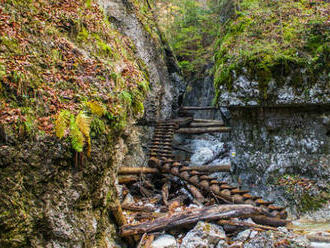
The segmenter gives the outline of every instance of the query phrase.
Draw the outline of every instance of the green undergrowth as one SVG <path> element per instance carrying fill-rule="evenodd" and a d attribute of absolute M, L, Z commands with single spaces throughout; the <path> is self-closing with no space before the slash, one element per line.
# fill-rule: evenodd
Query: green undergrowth
<path fill-rule="evenodd" d="M 93 138 L 103 134 L 110 135 L 116 135 L 120 133 L 131 119 L 141 118 L 144 110 L 143 101 L 149 89 L 148 82 L 148 73 L 143 62 L 136 57 L 134 45 L 129 38 L 119 33 L 106 17 L 95 1 L 91 0 L 65 1 L 40 0 L 36 1 L 20 0 L 5 0 L 1 2 L 0 11 L 1 15 L 0 26 L 0 125 L 11 127 L 15 135 L 21 139 L 43 135 L 57 136 L 61 138 L 67 137 L 71 140 L 72 146 L 78 152 L 85 150 L 90 153 Z M 105 112 L 100 115 L 93 112 L 93 104 L 102 106 Z"/>
<path fill-rule="evenodd" d="M 158 16 L 158 21 L 162 30 L 163 30 L 177 58 L 179 64 L 186 78 L 197 77 L 201 76 L 201 73 L 204 66 L 211 61 L 213 50 L 213 44 L 216 37 L 218 25 L 218 17 L 216 13 L 216 5 L 215 1 L 207 1 L 204 3 L 194 0 L 172 0 L 162 1 L 158 1 L 156 12 Z"/>
<path fill-rule="evenodd" d="M 234 17 L 230 19 L 221 25 L 220 32 L 216 45 L 215 60 L 215 87 L 217 91 L 217 98 L 219 95 L 218 89 L 223 84 L 230 92 L 232 89 L 232 83 L 234 79 L 234 72 L 237 74 L 243 73 L 243 68 L 247 70 L 244 73 L 252 80 L 258 81 L 261 94 L 260 96 L 261 100 L 267 99 L 267 86 L 270 79 L 274 78 L 278 82 L 283 81 L 284 76 L 289 75 L 294 70 L 299 71 L 293 77 L 292 81 L 298 88 L 302 81 L 300 70 L 305 70 L 306 74 L 310 76 L 310 83 L 317 80 L 318 76 L 324 72 L 329 73 L 329 64 L 330 38 L 327 18 L 329 5 L 326 1 L 319 1 L 297 0 L 293 1 L 279 0 L 278 1 L 272 0 L 263 1 L 259 0 L 245 0 L 236 2 Z M 221 4 L 226 4 L 227 0 L 223 0 Z"/>

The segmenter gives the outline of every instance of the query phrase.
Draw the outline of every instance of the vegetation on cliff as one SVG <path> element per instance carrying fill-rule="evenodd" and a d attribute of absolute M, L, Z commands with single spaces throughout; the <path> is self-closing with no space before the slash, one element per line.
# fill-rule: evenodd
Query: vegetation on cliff
<path fill-rule="evenodd" d="M 166 36 L 177 58 L 179 64 L 185 76 L 189 78 L 193 76 L 197 77 L 201 72 L 206 63 L 210 62 L 212 57 L 214 41 L 216 37 L 218 26 L 217 22 L 218 18 L 216 10 L 216 1 L 205 1 L 205 2 L 193 0 L 158 0 L 157 5 L 158 9 L 156 10 L 159 24 Z"/>
<path fill-rule="evenodd" d="M 146 65 L 136 57 L 135 47 L 129 38 L 121 34 L 107 18 L 95 0 L 35 0 L 0 0 L 0 196 L 0 247 L 47 247 L 52 239 L 69 246 L 76 246 L 78 242 L 88 247 L 106 247 L 98 243 L 112 238 L 111 232 L 115 231 L 109 218 L 111 211 L 109 206 L 116 200 L 116 195 L 113 191 L 113 167 L 118 163 L 116 155 L 117 150 L 123 149 L 123 142 L 117 147 L 120 135 L 131 120 L 141 117 L 144 110 L 143 101 L 149 89 Z M 69 192 L 74 192 L 77 198 L 73 199 Z M 88 161 L 85 157 L 91 154 Z"/>
<path fill-rule="evenodd" d="M 230 18 L 221 25 L 218 40 L 216 45 L 215 62 L 215 88 L 218 89 L 220 85 L 225 85 L 229 91 L 232 89 L 232 82 L 234 77 L 246 69 L 247 73 L 251 80 L 256 80 L 259 84 L 259 88 L 263 99 L 267 99 L 267 85 L 270 79 L 274 78 L 279 82 L 285 78 L 293 69 L 306 70 L 308 75 L 310 75 L 310 81 L 316 81 L 324 71 L 327 77 L 329 72 L 330 31 L 329 30 L 329 3 L 326 1 L 316 1 L 302 0 L 290 1 L 280 0 L 276 1 L 272 0 L 263 1 L 257 0 L 245 0 L 241 1 L 235 1 L 233 18 Z M 295 75 L 292 79 L 293 85 L 301 83 L 301 72 Z M 229 1 L 225 0 L 221 1 L 222 6 L 227 6 Z"/>
<path fill-rule="evenodd" d="M 134 46 L 128 38 L 120 34 L 107 19 L 95 1 L 86 0 L 72 1 L 64 0 L 60 1 L 44 0 L 33 1 L 27 0 L 14 1 L 10 0 L 2 0 L 0 8 L 0 116 L 0 124 L 7 127 L 14 136 L 22 136 L 55 135 L 55 125 L 59 137 L 70 137 L 73 147 L 76 151 L 81 152 L 85 144 L 90 148 L 90 136 L 94 136 L 101 132 L 109 133 L 121 131 L 128 118 L 141 116 L 143 112 L 143 100 L 148 89 L 148 76 L 143 63 L 134 56 Z M 63 117 L 69 117 L 64 121 Z"/>

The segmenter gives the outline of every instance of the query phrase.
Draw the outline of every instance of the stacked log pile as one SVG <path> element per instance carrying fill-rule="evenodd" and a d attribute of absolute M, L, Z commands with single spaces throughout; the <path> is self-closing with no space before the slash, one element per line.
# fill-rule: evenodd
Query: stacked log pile
<path fill-rule="evenodd" d="M 158 122 L 155 127 L 153 139 L 149 148 L 149 167 L 127 168 L 121 168 L 119 171 L 119 183 L 138 185 L 143 195 L 151 195 L 150 190 L 146 190 L 141 184 L 141 177 L 139 180 L 139 175 L 150 175 L 153 179 L 157 179 L 153 183 L 147 180 L 142 182 L 154 191 L 157 184 L 163 183 L 161 189 L 162 203 L 165 205 L 161 209 L 168 213 L 164 215 L 153 213 L 153 219 L 148 219 L 151 215 L 146 212 L 154 212 L 154 207 L 150 210 L 143 205 L 136 206 L 132 205 L 123 205 L 123 209 L 141 212 L 136 218 L 143 216 L 142 220 L 146 220 L 136 224 L 126 224 L 121 227 L 121 232 L 122 236 L 131 236 L 163 230 L 170 229 L 174 229 L 194 223 L 200 220 L 215 221 L 221 225 L 226 225 L 244 227 L 244 226 L 256 228 L 260 230 L 273 230 L 275 227 L 284 226 L 288 223 L 287 219 L 287 213 L 284 207 L 273 206 L 273 202 L 265 201 L 260 197 L 251 195 L 248 190 L 244 190 L 230 185 L 225 182 L 219 182 L 216 178 L 209 176 L 215 172 L 230 172 L 230 165 L 208 166 L 190 166 L 188 161 L 176 161 L 173 152 L 172 140 L 175 133 L 192 133 L 208 132 L 213 130 L 219 132 L 227 132 L 231 129 L 223 126 L 223 121 L 194 119 L 190 116 L 181 118 Z M 199 204 L 204 207 L 197 209 L 187 209 L 181 212 L 173 214 L 170 208 L 181 205 L 188 197 Z M 169 190 L 173 184 L 186 188 L 188 193 L 168 200 L 169 194 Z M 251 217 L 256 224 L 229 220 L 235 217 L 245 218 Z M 187 111 L 191 110 L 189 107 L 181 111 Z M 162 176 L 166 180 L 161 180 Z"/>

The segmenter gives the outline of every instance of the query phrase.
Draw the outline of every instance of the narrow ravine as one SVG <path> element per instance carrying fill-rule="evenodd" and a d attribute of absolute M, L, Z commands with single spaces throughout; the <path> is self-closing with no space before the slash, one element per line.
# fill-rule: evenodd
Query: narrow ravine
<path fill-rule="evenodd" d="M 9 248 L 120 248 L 213 248 L 293 248 L 330 247 L 330 65 L 329 1 L 245 0 L 18 0 L 1 0 L 0 9 L 0 247 Z"/>

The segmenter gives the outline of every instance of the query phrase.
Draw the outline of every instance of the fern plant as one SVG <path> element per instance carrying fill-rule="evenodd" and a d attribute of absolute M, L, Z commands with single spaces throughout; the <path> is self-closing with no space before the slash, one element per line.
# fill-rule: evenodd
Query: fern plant
<path fill-rule="evenodd" d="M 66 110 L 62 110 L 58 115 L 55 122 L 55 128 L 56 136 L 60 138 L 60 139 L 64 137 L 65 136 L 65 132 L 69 126 L 71 113 L 70 112 Z"/>
<path fill-rule="evenodd" d="M 80 130 L 77 124 L 73 115 L 72 115 L 70 119 L 70 135 L 72 147 L 78 152 L 82 152 L 83 150 L 85 139 L 83 134 Z"/>
<path fill-rule="evenodd" d="M 106 113 L 106 110 L 104 106 L 100 103 L 96 101 L 88 101 L 86 105 L 88 106 L 93 115 L 94 114 L 98 116 L 101 117 Z"/>
<path fill-rule="evenodd" d="M 56 136 L 60 138 L 64 138 L 69 134 L 71 141 L 72 148 L 78 152 L 82 152 L 85 145 L 87 142 L 87 155 L 90 156 L 91 149 L 90 128 L 91 119 L 81 111 L 76 117 L 73 114 L 66 110 L 64 110 L 59 113 L 55 122 L 55 126 Z"/>
<path fill-rule="evenodd" d="M 91 150 L 91 144 L 90 133 L 90 129 L 91 119 L 81 111 L 77 116 L 75 122 L 80 131 L 83 135 L 84 139 L 87 143 L 87 155 L 90 156 Z"/>

